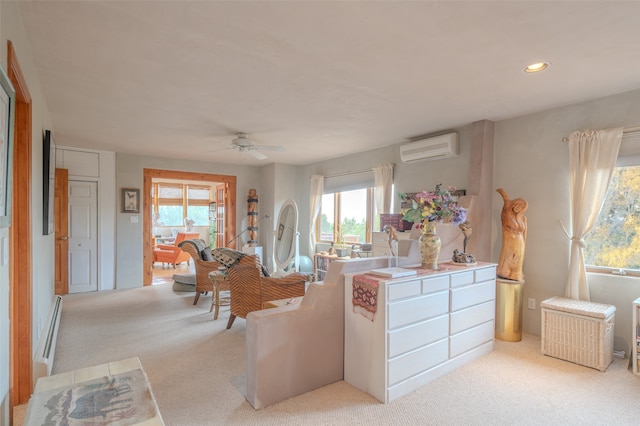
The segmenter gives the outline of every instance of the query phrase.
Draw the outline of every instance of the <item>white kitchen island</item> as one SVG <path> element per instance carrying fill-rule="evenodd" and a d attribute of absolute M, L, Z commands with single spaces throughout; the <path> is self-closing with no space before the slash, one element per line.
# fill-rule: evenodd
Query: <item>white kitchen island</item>
<path fill-rule="evenodd" d="M 344 376 L 345 381 L 385 403 L 411 392 L 469 362 L 493 351 L 494 337 L 496 273 L 496 264 L 480 262 L 472 267 L 441 263 L 439 271 L 418 270 L 418 274 L 394 279 L 367 274 L 353 274 L 345 276 L 345 353 Z M 370 305 L 364 311 L 361 305 L 354 309 L 353 298 L 354 276 L 358 289 L 365 280 L 377 287 L 377 301 L 374 314 Z"/>

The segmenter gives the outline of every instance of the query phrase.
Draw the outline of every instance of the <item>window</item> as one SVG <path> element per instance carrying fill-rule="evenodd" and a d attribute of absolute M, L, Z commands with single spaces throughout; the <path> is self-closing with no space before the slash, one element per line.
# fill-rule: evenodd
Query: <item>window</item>
<path fill-rule="evenodd" d="M 585 263 L 590 271 L 604 271 L 636 270 L 630 272 L 635 275 L 640 273 L 640 165 L 616 167 L 604 204 L 597 220 L 589 234 L 585 238 L 586 248 L 584 249 Z"/>
<path fill-rule="evenodd" d="M 354 190 L 323 194 L 322 203 L 316 237 L 318 241 L 323 242 L 343 243 L 348 245 L 370 241 L 370 231 L 372 227 L 373 207 L 373 188 L 364 188 Z"/>
<path fill-rule="evenodd" d="M 157 222 L 160 226 L 175 227 L 184 226 L 184 219 L 187 217 L 195 221 L 194 226 L 209 226 L 209 204 L 212 199 L 212 187 L 205 185 L 188 184 L 178 183 L 166 183 L 152 183 L 153 214 L 157 213 Z"/>

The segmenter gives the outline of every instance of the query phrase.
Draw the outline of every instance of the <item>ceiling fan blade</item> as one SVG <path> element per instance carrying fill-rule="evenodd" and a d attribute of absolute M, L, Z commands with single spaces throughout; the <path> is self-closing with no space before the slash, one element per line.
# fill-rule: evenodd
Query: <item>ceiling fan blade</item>
<path fill-rule="evenodd" d="M 229 150 L 236 149 L 236 147 L 232 146 L 226 146 L 228 147 L 219 148 L 211 150 L 207 150 L 207 152 L 217 152 Z"/>
<path fill-rule="evenodd" d="M 259 160 L 262 160 L 267 158 L 267 156 L 254 149 L 247 150 L 247 152 L 255 158 Z"/>
<path fill-rule="evenodd" d="M 281 146 L 258 145 L 253 145 L 253 148 L 256 149 L 268 151 L 285 151 L 285 148 Z"/>

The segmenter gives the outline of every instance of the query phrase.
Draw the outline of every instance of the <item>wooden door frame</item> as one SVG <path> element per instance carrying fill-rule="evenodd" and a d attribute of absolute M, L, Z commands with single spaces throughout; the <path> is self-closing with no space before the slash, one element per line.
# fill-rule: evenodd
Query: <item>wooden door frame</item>
<path fill-rule="evenodd" d="M 54 225 L 55 251 L 54 263 L 55 271 L 55 295 L 65 295 L 69 293 L 68 270 L 68 173 L 68 169 L 56 168 L 55 173 L 55 188 L 54 207 L 55 221 Z"/>
<path fill-rule="evenodd" d="M 16 92 L 16 108 L 14 134 L 12 196 L 12 219 L 9 233 L 10 239 L 10 261 L 9 270 L 10 306 L 10 412 L 14 406 L 27 403 L 31 394 L 32 386 L 32 235 L 31 227 L 32 151 L 32 100 L 13 45 L 9 40 L 7 44 L 8 50 L 8 76 Z"/>
<path fill-rule="evenodd" d="M 143 282 L 144 286 L 148 286 L 152 284 L 153 274 L 152 275 L 153 261 L 153 248 L 151 244 L 152 213 L 151 209 L 152 203 L 151 197 L 152 183 L 152 178 L 214 182 L 227 184 L 228 196 L 228 205 L 226 205 L 228 219 L 225 231 L 225 237 L 226 241 L 231 240 L 235 234 L 236 230 L 236 176 L 191 172 L 176 171 L 156 169 L 149 169 L 145 168 L 143 171 L 143 207 L 142 211 L 143 219 Z"/>

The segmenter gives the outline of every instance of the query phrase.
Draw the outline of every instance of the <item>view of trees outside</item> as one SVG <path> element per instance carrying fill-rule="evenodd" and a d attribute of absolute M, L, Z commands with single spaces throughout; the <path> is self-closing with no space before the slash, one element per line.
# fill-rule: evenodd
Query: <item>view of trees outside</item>
<path fill-rule="evenodd" d="M 595 266 L 629 269 L 640 269 L 640 165 L 630 167 L 617 167 L 613 176 L 604 205 L 593 228 L 584 240 L 587 246 L 584 250 L 585 264 Z"/>
<path fill-rule="evenodd" d="M 340 220 L 341 240 L 348 245 L 359 242 L 366 242 L 366 227 L 367 205 L 367 189 L 359 189 L 341 193 L 340 210 Z"/>
<path fill-rule="evenodd" d="M 159 221 L 165 226 L 183 226 L 183 210 L 182 206 L 168 206 L 162 205 L 158 207 L 159 216 L 160 214 Z"/>
<path fill-rule="evenodd" d="M 191 219 L 195 221 L 194 226 L 209 226 L 209 211 L 207 206 L 187 206 L 187 216 Z"/>
<path fill-rule="evenodd" d="M 335 209 L 334 194 L 324 194 L 322 199 L 321 222 L 321 241 L 333 241 L 337 243 L 353 244 L 359 242 L 366 242 L 366 225 L 367 203 L 367 188 L 349 191 L 340 192 L 340 227 L 341 235 L 334 235 L 335 228 L 334 225 L 334 213 Z"/>

